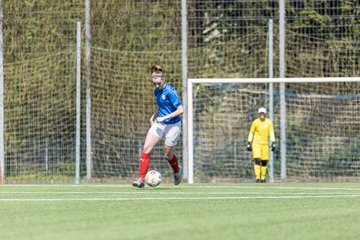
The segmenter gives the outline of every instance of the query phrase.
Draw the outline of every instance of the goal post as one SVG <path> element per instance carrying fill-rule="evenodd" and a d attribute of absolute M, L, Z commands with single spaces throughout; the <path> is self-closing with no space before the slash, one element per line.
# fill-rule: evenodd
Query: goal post
<path fill-rule="evenodd" d="M 326 78 L 192 78 L 188 79 L 188 168 L 188 184 L 197 181 L 219 181 L 231 179 L 234 175 L 228 175 L 227 170 L 237 175 L 237 171 L 250 172 L 251 155 L 241 151 L 240 161 L 237 156 L 229 156 L 227 149 L 230 139 L 241 138 L 245 147 L 250 120 L 256 116 L 256 107 L 261 106 L 268 102 L 268 93 L 266 89 L 271 82 L 274 86 L 274 95 L 279 96 L 278 83 L 285 83 L 286 87 L 285 94 L 292 112 L 287 117 L 287 126 L 290 125 L 291 143 L 282 142 L 279 135 L 276 136 L 278 145 L 282 144 L 287 148 L 291 148 L 292 170 L 291 175 L 298 178 L 356 176 L 353 172 L 360 164 L 358 157 L 351 155 L 348 162 L 336 152 L 341 152 L 341 144 L 349 142 L 357 147 L 360 143 L 356 137 L 350 139 L 349 133 L 345 126 L 352 125 L 353 129 L 358 129 L 360 119 L 356 115 L 359 110 L 357 106 L 360 102 L 360 77 L 330 77 Z M 278 126 L 279 101 L 275 101 L 274 105 L 275 119 L 274 124 L 277 129 L 285 126 Z M 329 151 L 330 147 L 333 155 L 320 156 L 324 152 Z M 323 168 L 320 173 L 312 168 Z M 233 118 L 238 115 L 242 116 L 233 122 Z M 244 163 L 248 164 L 246 170 L 236 168 L 244 168 Z M 224 171 L 223 175 L 217 175 L 217 171 Z M 325 147 L 323 141 L 328 141 L 329 146 Z M 324 167 L 321 161 L 326 162 L 328 168 Z M 327 135 L 325 134 L 328 127 L 331 132 Z M 279 168 L 286 168 L 284 162 Z M 247 124 L 240 123 L 246 118 Z M 305 151 L 304 156 L 300 156 L 301 151 Z M 327 117 L 330 123 L 324 123 Z M 216 155 L 209 159 L 210 154 Z M 311 141 L 310 137 L 318 140 Z M 302 125 L 305 129 L 298 129 Z M 196 156 L 196 152 L 202 156 Z M 340 112 L 342 105 L 344 109 Z M 347 154 L 354 154 L 352 151 Z M 229 157 L 234 159 L 229 161 Z M 227 108 L 225 112 L 223 108 Z"/>

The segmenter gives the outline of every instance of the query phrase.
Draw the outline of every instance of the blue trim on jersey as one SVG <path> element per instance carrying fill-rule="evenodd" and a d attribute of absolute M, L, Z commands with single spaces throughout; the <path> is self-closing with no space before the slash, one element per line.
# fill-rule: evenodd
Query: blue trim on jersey
<path fill-rule="evenodd" d="M 167 85 L 161 90 L 157 89 L 157 88 L 154 90 L 154 94 L 156 97 L 158 108 L 158 117 L 162 117 L 172 113 L 176 111 L 178 106 L 182 104 L 178 96 L 177 92 L 175 88 L 169 84 L 165 84 Z M 167 124 L 173 124 L 178 122 L 182 120 L 181 119 L 180 116 L 176 116 L 178 117 L 168 119 L 162 122 L 162 123 Z"/>

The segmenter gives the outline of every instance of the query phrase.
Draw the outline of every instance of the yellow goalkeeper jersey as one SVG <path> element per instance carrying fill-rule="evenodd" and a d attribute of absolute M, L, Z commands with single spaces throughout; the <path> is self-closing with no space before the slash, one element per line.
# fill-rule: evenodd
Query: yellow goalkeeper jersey
<path fill-rule="evenodd" d="M 275 142 L 275 138 L 273 124 L 271 120 L 267 118 L 266 117 L 264 121 L 261 121 L 259 117 L 252 122 L 248 138 L 248 142 L 252 142 L 255 144 L 261 144 L 268 145 L 269 143 L 269 135 L 272 142 Z"/>

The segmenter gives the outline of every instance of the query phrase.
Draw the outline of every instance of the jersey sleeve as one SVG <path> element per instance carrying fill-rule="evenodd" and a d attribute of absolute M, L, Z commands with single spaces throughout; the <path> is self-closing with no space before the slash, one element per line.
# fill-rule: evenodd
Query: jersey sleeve
<path fill-rule="evenodd" d="M 274 144 L 275 140 L 275 136 L 274 131 L 273 124 L 270 120 L 269 127 L 269 131 L 271 143 L 272 141 Z"/>
<path fill-rule="evenodd" d="M 175 89 L 172 90 L 174 91 L 170 91 L 168 95 L 170 101 L 172 105 L 176 108 L 181 105 L 182 105 L 182 104 Z"/>
<path fill-rule="evenodd" d="M 255 122 L 253 121 L 251 125 L 251 126 L 248 137 L 248 142 L 252 142 L 254 136 L 255 128 Z"/>

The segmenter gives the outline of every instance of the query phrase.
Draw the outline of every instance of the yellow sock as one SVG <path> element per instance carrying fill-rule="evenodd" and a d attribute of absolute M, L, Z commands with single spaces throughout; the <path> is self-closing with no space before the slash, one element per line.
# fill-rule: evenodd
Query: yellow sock
<path fill-rule="evenodd" d="M 261 180 L 265 180 L 267 171 L 267 166 L 261 166 Z"/>
<path fill-rule="evenodd" d="M 260 165 L 256 164 L 254 164 L 254 171 L 256 178 L 256 179 L 260 179 Z"/>

